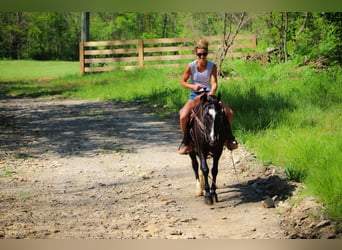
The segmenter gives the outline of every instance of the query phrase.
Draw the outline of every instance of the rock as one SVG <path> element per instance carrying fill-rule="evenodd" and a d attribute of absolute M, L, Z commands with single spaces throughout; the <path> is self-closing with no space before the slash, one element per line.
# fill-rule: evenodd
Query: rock
<path fill-rule="evenodd" d="M 182 235 L 182 231 L 180 230 L 175 230 L 171 232 L 170 235 Z"/>
<path fill-rule="evenodd" d="M 267 196 L 265 200 L 262 201 L 263 207 L 267 208 L 271 208 L 275 207 L 275 203 L 274 203 L 273 199 L 268 196 Z"/>
<path fill-rule="evenodd" d="M 180 222 L 184 223 L 188 223 L 194 221 L 198 220 L 196 219 L 198 218 L 184 218 L 186 219 L 181 219 Z"/>
<path fill-rule="evenodd" d="M 174 200 L 168 200 L 170 201 L 166 201 L 165 205 L 167 206 L 172 204 L 176 204 L 176 201 Z"/>
<path fill-rule="evenodd" d="M 331 221 L 329 220 L 324 220 L 322 221 L 315 226 L 318 228 L 319 228 L 327 226 L 331 224 Z"/>
<path fill-rule="evenodd" d="M 331 234 L 326 237 L 328 239 L 336 239 L 337 238 L 336 234 Z"/>

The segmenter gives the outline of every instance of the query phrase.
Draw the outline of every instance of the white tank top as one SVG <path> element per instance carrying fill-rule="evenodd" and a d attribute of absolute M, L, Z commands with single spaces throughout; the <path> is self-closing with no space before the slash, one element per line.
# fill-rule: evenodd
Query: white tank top
<path fill-rule="evenodd" d="M 190 62 L 191 74 L 190 80 L 192 84 L 200 84 L 205 86 L 207 91 L 210 91 L 211 89 L 211 75 L 214 64 L 213 62 L 209 61 L 207 61 L 207 65 L 206 69 L 202 72 L 199 72 L 197 68 L 197 61 Z M 193 90 L 191 90 L 190 95 L 190 99 L 193 99 L 198 94 Z M 200 92 L 203 91 L 203 87 L 201 90 L 200 90 L 196 92 Z"/>

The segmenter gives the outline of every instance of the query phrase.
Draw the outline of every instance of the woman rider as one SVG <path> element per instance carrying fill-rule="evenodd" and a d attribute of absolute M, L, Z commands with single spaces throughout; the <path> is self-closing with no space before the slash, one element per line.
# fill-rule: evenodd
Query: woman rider
<path fill-rule="evenodd" d="M 195 105 L 199 102 L 200 98 L 200 93 L 205 91 L 209 91 L 209 95 L 215 95 L 218 86 L 217 81 L 217 69 L 216 65 L 212 62 L 207 60 L 208 50 L 208 46 L 209 44 L 207 40 L 201 39 L 195 48 L 197 59 L 186 66 L 185 71 L 182 77 L 181 82 L 182 87 L 190 89 L 190 96 L 188 100 L 180 111 L 180 126 L 184 137 L 183 142 L 184 146 L 178 150 L 180 154 L 186 154 L 190 148 L 189 143 L 189 139 L 186 132 L 188 119 L 191 112 Z M 221 104 L 227 116 L 229 124 L 232 125 L 233 116 L 233 112 L 231 108 L 230 108 L 221 101 Z M 233 139 L 225 143 L 229 150 L 233 150 L 237 148 L 238 144 L 233 135 L 231 131 L 228 131 Z M 187 82 L 190 78 L 190 83 Z"/>

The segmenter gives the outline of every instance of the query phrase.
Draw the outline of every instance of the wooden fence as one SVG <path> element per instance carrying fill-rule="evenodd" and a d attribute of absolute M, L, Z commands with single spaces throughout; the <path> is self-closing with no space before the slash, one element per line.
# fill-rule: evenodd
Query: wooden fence
<path fill-rule="evenodd" d="M 98 72 L 111 71 L 119 69 L 128 70 L 149 66 L 158 67 L 167 65 L 170 66 L 178 66 L 181 60 L 188 60 L 195 59 L 194 48 L 198 39 L 190 38 L 163 38 L 161 39 L 145 39 L 108 41 L 90 42 L 81 42 L 79 47 L 80 49 L 80 73 L 83 74 L 87 72 Z M 231 47 L 227 57 L 244 57 L 253 54 L 257 44 L 256 35 L 237 35 L 233 45 Z M 222 37 L 217 36 L 205 37 L 209 42 L 209 58 L 214 59 L 217 51 L 220 49 L 222 42 Z"/>

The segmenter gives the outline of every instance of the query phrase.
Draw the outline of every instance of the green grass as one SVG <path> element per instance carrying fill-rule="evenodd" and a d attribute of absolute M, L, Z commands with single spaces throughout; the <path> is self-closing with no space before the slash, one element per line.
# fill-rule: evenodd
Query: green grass
<path fill-rule="evenodd" d="M 292 62 L 279 65 L 270 65 L 262 67 L 257 63 L 245 63 L 241 60 L 227 61 L 226 69 L 233 77 L 226 79 L 219 79 L 219 90 L 223 95 L 223 100 L 234 109 L 235 113 L 233 128 L 238 139 L 250 150 L 256 153 L 261 160 L 286 169 L 289 179 L 303 182 L 307 187 L 307 192 L 316 196 L 326 206 L 328 215 L 332 218 L 338 220 L 342 218 L 342 149 L 342 100 L 342 76 L 341 68 L 333 67 L 324 71 L 317 71 L 309 67 L 298 67 Z M 0 74 L 0 95 L 40 97 L 49 96 L 58 96 L 64 98 L 74 98 L 113 101 L 147 100 L 148 105 L 158 105 L 162 113 L 169 112 L 176 113 L 187 99 L 188 91 L 181 88 L 179 82 L 184 68 L 163 68 L 159 69 L 151 68 L 129 71 L 119 71 L 97 74 L 87 74 L 83 77 L 79 76 L 77 63 L 70 63 L 70 69 L 66 62 L 32 62 L 8 61 L 0 62 L 1 72 L 8 72 L 4 75 Z M 39 70 L 33 69 L 35 65 Z"/>
<path fill-rule="evenodd" d="M 7 177 L 11 177 L 17 172 L 8 169 L 8 168 L 5 167 L 4 169 L 0 169 L 0 181 L 1 179 L 2 178 Z"/>
<path fill-rule="evenodd" d="M 326 205 L 329 216 L 336 219 L 342 219 L 342 128 L 342 77 L 340 68 L 332 68 L 326 71 L 318 72 L 310 68 L 296 68 L 291 63 L 260 68 L 257 64 L 241 65 L 236 64 L 239 76 L 223 87 L 227 99 L 235 110 L 236 116 L 234 128 L 240 138 L 249 149 L 255 152 L 263 161 L 285 168 L 289 179 L 305 183 L 308 188 L 308 192 L 315 195 Z"/>
<path fill-rule="evenodd" d="M 186 100 L 188 92 L 179 86 L 180 78 L 183 71 L 183 67 L 179 68 L 160 69 L 154 68 L 126 71 L 119 70 L 111 72 L 87 74 L 81 77 L 75 68 L 75 62 L 69 64 L 65 62 L 34 62 L 28 67 L 29 61 L 0 61 L 2 66 L 2 71 L 7 72 L 6 74 L 0 76 L 0 95 L 30 97 L 39 97 L 58 96 L 62 98 L 76 98 L 94 100 L 119 101 L 148 100 L 148 104 L 164 108 L 155 110 L 161 114 L 178 111 Z M 37 71 L 46 72 L 44 76 L 36 73 Z M 15 72 L 21 72 L 20 78 Z M 54 73 L 49 69 L 55 68 Z"/>
<path fill-rule="evenodd" d="M 0 60 L 0 81 L 2 82 L 11 81 L 9 82 L 18 81 L 27 81 L 40 79 L 41 80 L 47 80 L 64 76 L 69 75 L 74 75 L 79 73 L 79 62 L 53 61 L 43 61 L 21 60 Z"/>

